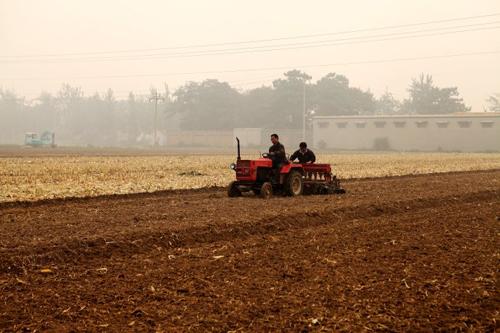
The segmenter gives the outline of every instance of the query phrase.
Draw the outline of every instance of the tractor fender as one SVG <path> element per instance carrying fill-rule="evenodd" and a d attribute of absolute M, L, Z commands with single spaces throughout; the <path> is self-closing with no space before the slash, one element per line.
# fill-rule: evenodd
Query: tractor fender
<path fill-rule="evenodd" d="M 300 172 L 302 175 L 304 172 L 302 165 L 300 164 L 289 163 L 281 167 L 280 172 L 280 174 L 289 174 L 292 170 Z"/>

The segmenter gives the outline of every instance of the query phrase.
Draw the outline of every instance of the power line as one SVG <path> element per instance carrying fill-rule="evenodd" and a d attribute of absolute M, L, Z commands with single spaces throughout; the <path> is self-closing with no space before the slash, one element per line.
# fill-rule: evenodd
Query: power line
<path fill-rule="evenodd" d="M 230 84 L 237 86 L 243 86 L 251 84 L 260 83 L 264 81 L 264 80 L 275 79 L 276 79 L 276 74 L 272 75 L 267 75 L 263 77 L 253 78 L 254 79 L 235 80 L 231 80 Z"/>
<path fill-rule="evenodd" d="M 438 59 L 454 58 L 458 57 L 491 55 L 500 54 L 500 51 L 483 51 L 481 52 L 458 53 L 445 55 L 437 55 L 414 57 L 393 58 L 389 59 L 371 60 L 348 62 L 342 62 L 321 64 L 292 65 L 273 67 L 267 67 L 249 68 L 226 70 L 201 71 L 185 72 L 174 72 L 166 73 L 144 74 L 115 75 L 99 76 L 82 76 L 64 79 L 68 80 L 102 79 L 121 79 L 147 77 L 160 77 L 183 76 L 206 74 L 217 74 L 238 73 L 259 72 L 283 70 L 287 70 L 293 68 L 315 68 L 339 66 L 361 65 L 370 64 L 376 64 L 411 61 Z M 18 80 L 22 81 L 39 80 L 62 80 L 59 78 L 48 79 L 44 78 L 2 78 L 2 80 L 9 81 L 14 81 Z"/>
<path fill-rule="evenodd" d="M 294 43 L 271 45 L 267 45 L 239 48 L 223 49 L 207 50 L 200 53 L 187 52 L 168 54 L 161 53 L 130 56 L 113 57 L 87 58 L 66 58 L 38 60 L 41 62 L 57 62 L 106 61 L 129 60 L 148 58 L 171 58 L 213 55 L 243 53 L 258 51 L 268 51 L 290 49 L 327 46 L 369 42 L 420 37 L 431 36 L 443 34 L 457 33 L 488 29 L 496 29 L 499 27 L 488 27 L 476 29 L 466 29 L 450 31 L 440 31 L 444 30 L 475 27 L 500 23 L 500 21 L 492 21 L 494 22 L 476 23 L 476 24 L 445 27 L 393 33 L 364 36 L 357 36 L 346 38 L 331 40 L 322 40 L 318 41 Z M 22 59 L 18 60 L 0 60 L 0 62 L 32 62 L 37 60 L 32 59 Z M 424 34 L 429 32 L 433 34 Z"/>
<path fill-rule="evenodd" d="M 181 58 L 220 55 L 236 54 L 264 52 L 321 47 L 364 43 L 396 40 L 454 34 L 468 32 L 499 29 L 500 26 L 494 26 L 492 27 L 487 27 L 471 29 L 466 29 L 433 33 L 420 33 L 427 31 L 435 31 L 435 29 L 431 30 L 411 31 L 409 35 L 397 36 L 402 34 L 389 34 L 373 36 L 357 37 L 339 40 L 325 41 L 314 42 L 316 43 L 296 44 L 299 46 L 262 46 L 250 48 L 243 50 L 214 50 L 196 54 L 182 54 L 178 55 L 174 54 L 158 55 L 146 55 L 133 57 L 129 57 L 125 59 L 115 58 L 104 58 L 100 59 L 96 58 L 86 59 L 57 59 L 43 60 L 40 62 L 49 63 L 74 62 L 92 62 L 128 60 L 155 59 L 162 59 Z M 0 62 L 32 62 L 33 60 L 5 61 Z M 500 21 L 486 23 L 491 24 L 500 23 Z M 374 38 L 374 37 L 388 36 L 384 38 Z"/>
<path fill-rule="evenodd" d="M 499 26 L 481 28 L 457 30 L 431 34 L 415 34 L 418 33 L 425 32 L 426 30 L 411 32 L 389 34 L 374 36 L 364 36 L 342 39 L 300 43 L 262 46 L 258 46 L 250 48 L 246 48 L 208 51 L 203 53 L 160 54 L 144 55 L 140 57 L 130 57 L 123 60 L 158 59 L 181 58 L 188 57 L 192 57 L 212 55 L 217 55 L 236 54 L 262 52 L 285 50 L 309 48 L 353 44 L 384 41 L 433 36 L 452 34 L 467 32 L 499 29 Z M 389 38 L 375 38 L 373 37 L 386 36 L 392 37 L 398 35 L 406 35 L 401 37 Z M 116 58 L 107 58 L 111 61 L 121 60 Z M 500 21 L 487 23 L 490 24 L 495 24 L 500 23 Z M 427 30 L 431 32 L 436 30 Z"/>
<path fill-rule="evenodd" d="M 155 48 L 132 49 L 109 51 L 89 52 L 67 53 L 42 54 L 34 55 L 22 55 L 0 56 L 0 58 L 26 58 L 49 57 L 68 56 L 91 55 L 122 53 L 169 50 L 196 48 L 201 48 L 232 45 L 250 44 L 297 39 L 312 38 L 357 33 L 394 29 L 410 27 L 436 24 L 471 20 L 491 17 L 500 16 L 500 13 L 492 13 L 490 14 L 453 18 L 398 25 L 391 25 L 378 27 L 341 31 L 337 32 L 309 34 L 263 39 L 248 40 L 205 44 L 195 44 L 182 46 Z"/>

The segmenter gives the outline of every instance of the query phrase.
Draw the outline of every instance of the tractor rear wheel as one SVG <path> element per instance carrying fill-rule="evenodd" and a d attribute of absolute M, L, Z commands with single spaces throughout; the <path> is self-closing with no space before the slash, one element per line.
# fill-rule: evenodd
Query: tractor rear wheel
<path fill-rule="evenodd" d="M 301 173 L 297 171 L 291 171 L 288 176 L 285 185 L 285 193 L 291 196 L 297 196 L 302 194 L 303 190 L 303 181 Z"/>
<path fill-rule="evenodd" d="M 260 197 L 266 199 L 270 198 L 272 196 L 273 192 L 272 184 L 269 182 L 264 182 L 261 187 L 260 190 Z"/>
<path fill-rule="evenodd" d="M 237 185 L 236 181 L 234 181 L 230 183 L 228 187 L 228 191 L 227 192 L 229 197 L 238 197 L 242 195 L 241 191 L 240 190 Z"/>

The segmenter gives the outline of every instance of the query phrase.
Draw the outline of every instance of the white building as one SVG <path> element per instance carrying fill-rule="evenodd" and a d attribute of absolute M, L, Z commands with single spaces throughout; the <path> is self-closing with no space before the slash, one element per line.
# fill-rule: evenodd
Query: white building
<path fill-rule="evenodd" d="M 372 149 L 381 150 L 391 149 L 401 151 L 487 151 L 500 151 L 500 113 L 476 113 L 441 115 L 409 115 L 387 116 L 378 115 L 370 116 L 318 116 L 313 118 L 313 143 L 315 148 L 326 149 L 351 150 L 368 150 Z"/>

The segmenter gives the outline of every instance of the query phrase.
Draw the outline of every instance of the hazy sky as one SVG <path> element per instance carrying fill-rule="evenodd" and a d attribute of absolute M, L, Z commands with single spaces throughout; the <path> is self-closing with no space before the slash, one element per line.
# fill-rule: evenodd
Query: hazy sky
<path fill-rule="evenodd" d="M 399 98 L 404 98 L 410 79 L 422 72 L 432 74 L 438 86 L 457 86 L 467 104 L 472 105 L 474 111 L 481 111 L 489 94 L 500 91 L 500 0 L 417 0 L 286 1 L 188 0 L 178 1 L 16 0 L 0 0 L 0 86 L 33 98 L 43 91 L 56 92 L 64 82 L 82 87 L 88 95 L 111 87 L 118 97 L 125 97 L 130 89 L 144 94 L 152 85 L 161 88 L 166 81 L 172 90 L 187 81 L 214 78 L 227 81 L 240 89 L 247 89 L 271 82 L 285 71 L 282 67 L 303 69 L 317 80 L 330 71 L 347 75 L 353 86 L 369 89 L 378 96 L 387 89 Z M 389 29 L 376 28 L 484 15 L 492 16 Z M 187 46 L 260 40 L 275 39 L 267 42 L 240 44 L 227 44 L 202 48 L 174 48 Z M 470 54 L 490 51 L 496 53 L 403 61 L 397 59 Z M 215 55 L 200 55 L 207 50 L 217 50 Z M 320 34 L 313 38 L 284 38 Z M 259 52 L 262 45 L 274 51 Z M 258 71 L 229 71 L 242 69 L 263 69 Z M 338 33 L 353 30 L 364 30 L 356 33 Z M 124 50 L 128 52 L 103 53 Z M 367 42 L 366 37 L 377 40 Z"/>

